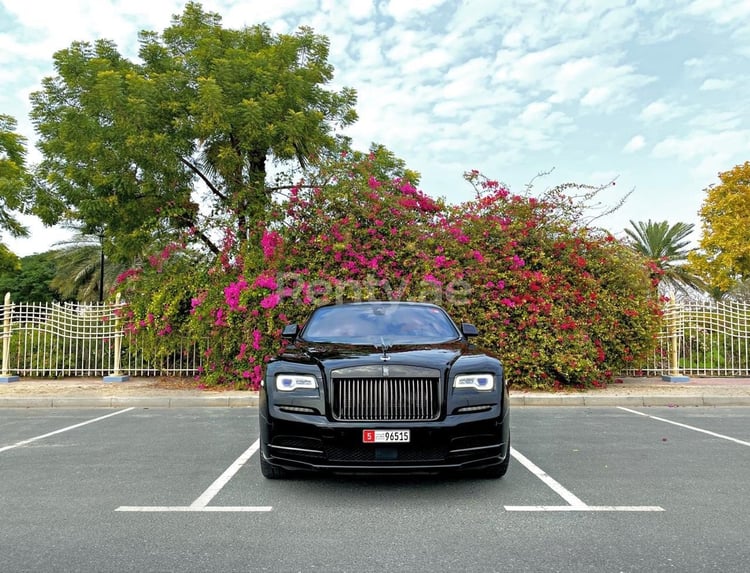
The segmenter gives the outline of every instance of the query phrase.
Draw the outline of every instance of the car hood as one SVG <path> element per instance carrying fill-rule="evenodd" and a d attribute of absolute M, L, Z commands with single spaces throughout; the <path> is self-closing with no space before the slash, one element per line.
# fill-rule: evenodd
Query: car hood
<path fill-rule="evenodd" d="M 329 371 L 334 369 L 374 364 L 379 364 L 420 366 L 441 369 L 450 367 L 460 356 L 481 354 L 463 342 L 455 342 L 439 344 L 395 345 L 388 347 L 386 351 L 373 345 L 349 345 L 343 344 L 309 343 L 300 341 L 288 348 L 281 358 L 298 362 L 315 363 L 325 370 Z"/>

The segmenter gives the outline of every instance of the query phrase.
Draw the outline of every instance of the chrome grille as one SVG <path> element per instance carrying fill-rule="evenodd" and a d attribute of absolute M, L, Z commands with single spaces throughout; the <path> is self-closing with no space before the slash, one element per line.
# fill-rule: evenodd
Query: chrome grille
<path fill-rule="evenodd" d="M 439 378 L 421 377 L 405 377 L 401 378 L 334 378 L 333 418 L 342 421 L 420 421 L 437 419 L 440 413 L 439 386 Z"/>

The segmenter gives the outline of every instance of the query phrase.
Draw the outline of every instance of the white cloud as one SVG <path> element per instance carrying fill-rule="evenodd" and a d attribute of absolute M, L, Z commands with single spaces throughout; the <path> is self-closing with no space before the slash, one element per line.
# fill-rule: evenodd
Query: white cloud
<path fill-rule="evenodd" d="M 732 131 L 741 127 L 743 118 L 740 113 L 733 111 L 719 111 L 703 109 L 700 113 L 691 118 L 688 123 L 690 127 L 700 130 L 704 129 L 714 131 Z"/>
<path fill-rule="evenodd" d="M 747 160 L 747 155 L 750 150 L 750 129 L 740 129 L 719 132 L 701 131 L 696 131 L 680 136 L 669 136 L 655 145 L 652 151 L 652 155 L 657 158 L 666 159 L 673 158 L 682 163 L 691 163 L 691 173 L 704 180 L 713 177 L 720 171 L 726 171 L 734 165 Z"/>
<path fill-rule="evenodd" d="M 745 0 L 693 0 L 689 5 L 685 11 L 689 14 L 709 18 L 720 24 L 729 24 L 741 22 L 746 18 L 750 16 L 750 4 Z"/>
<path fill-rule="evenodd" d="M 426 14 L 434 10 L 441 5 L 447 0 L 409 0 L 408 2 L 403 0 L 390 0 L 385 6 L 385 11 L 395 19 L 399 21 L 421 18 Z"/>
<path fill-rule="evenodd" d="M 735 85 L 735 82 L 731 80 L 726 80 L 711 78 L 707 78 L 701 85 L 699 89 L 702 91 L 718 91 L 725 90 L 729 89 Z"/>
<path fill-rule="evenodd" d="M 685 207 L 707 179 L 750 156 L 750 117 L 737 102 L 750 101 L 750 81 L 743 75 L 750 52 L 750 0 L 507 0 L 246 0 L 203 0 L 204 9 L 221 13 L 225 27 L 237 28 L 265 21 L 275 32 L 289 32 L 305 24 L 330 38 L 330 61 L 336 73 L 332 87 L 350 86 L 357 89 L 359 122 L 345 131 L 361 149 L 375 140 L 388 146 L 412 168 L 420 170 L 427 193 L 460 196 L 462 170 L 476 167 L 493 176 L 521 186 L 540 170 L 557 167 L 546 185 L 563 180 L 589 181 L 623 172 L 618 188 L 638 188 L 631 207 L 635 220 L 662 216 L 650 189 L 659 188 L 660 199 Z M 28 113 L 28 95 L 52 69 L 52 53 L 76 40 L 113 39 L 127 57 L 135 57 L 138 29 L 162 30 L 184 6 L 186 0 L 73 0 L 48 4 L 42 11 L 37 1 L 0 0 L 0 14 L 8 13 L 11 23 L 0 36 L 0 78 L 5 88 L 0 95 L 2 111 L 16 116 L 23 132 L 33 139 Z"/>
<path fill-rule="evenodd" d="M 627 153 L 633 153 L 638 151 L 645 146 L 645 138 L 641 135 L 636 135 L 631 138 L 626 144 L 623 148 L 623 151 Z"/>
<path fill-rule="evenodd" d="M 684 116 L 688 111 L 680 105 L 660 99 L 649 103 L 640 111 L 639 118 L 646 123 L 653 123 L 666 122 Z"/>
<path fill-rule="evenodd" d="M 346 3 L 349 13 L 354 20 L 363 20 L 369 18 L 374 14 L 375 8 L 372 0 L 351 0 Z"/>

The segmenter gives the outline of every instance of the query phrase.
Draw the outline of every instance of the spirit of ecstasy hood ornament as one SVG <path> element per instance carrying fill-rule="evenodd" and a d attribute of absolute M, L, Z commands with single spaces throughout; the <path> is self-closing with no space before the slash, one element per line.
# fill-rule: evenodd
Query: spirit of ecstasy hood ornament
<path fill-rule="evenodd" d="M 386 344 L 382 336 L 381 337 L 381 346 L 383 354 L 382 353 L 381 360 L 384 361 L 388 361 L 390 360 L 390 356 L 388 355 L 388 351 L 390 347 L 390 346 Z M 376 347 L 377 349 L 377 344 Z"/>

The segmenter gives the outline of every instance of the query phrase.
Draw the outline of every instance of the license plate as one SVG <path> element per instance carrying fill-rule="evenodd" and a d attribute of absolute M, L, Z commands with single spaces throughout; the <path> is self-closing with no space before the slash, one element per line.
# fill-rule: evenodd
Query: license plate
<path fill-rule="evenodd" d="M 410 430 L 363 430 L 363 443 L 406 443 L 410 442 Z"/>

